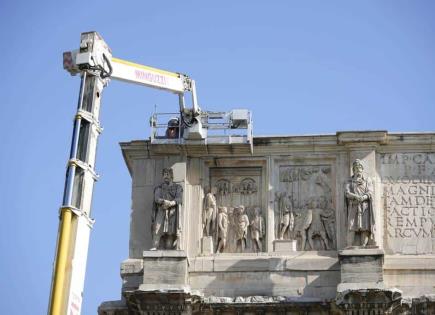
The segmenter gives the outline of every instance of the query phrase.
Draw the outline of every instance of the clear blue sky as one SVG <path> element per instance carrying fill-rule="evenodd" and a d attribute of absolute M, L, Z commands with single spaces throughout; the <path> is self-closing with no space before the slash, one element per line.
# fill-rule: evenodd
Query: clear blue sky
<path fill-rule="evenodd" d="M 79 86 L 79 77 L 71 77 L 62 68 L 62 52 L 78 48 L 80 32 L 96 30 L 104 37 L 117 57 L 165 69 L 186 73 L 196 80 L 201 108 L 212 110 L 227 110 L 233 108 L 250 108 L 254 114 L 254 135 L 332 133 L 338 130 L 434 131 L 435 110 L 435 1 L 192 1 L 121 1 L 113 5 L 108 1 L 4 1 L 0 1 L 1 66 L 0 76 L 2 117 L 0 126 L 2 145 L 0 160 L 1 219 L 0 224 L 0 290 L 2 314 L 44 314 L 47 306 L 65 170 Z M 170 94 L 114 81 L 104 90 L 101 120 L 105 129 L 101 137 L 97 157 L 97 170 L 102 176 L 96 186 L 92 212 L 96 222 L 91 238 L 83 310 L 83 314 L 94 314 L 101 301 L 119 299 L 121 286 L 118 266 L 128 255 L 130 196 L 130 178 L 117 142 L 149 137 L 148 119 L 155 104 L 163 111 L 177 110 L 177 98 Z"/>

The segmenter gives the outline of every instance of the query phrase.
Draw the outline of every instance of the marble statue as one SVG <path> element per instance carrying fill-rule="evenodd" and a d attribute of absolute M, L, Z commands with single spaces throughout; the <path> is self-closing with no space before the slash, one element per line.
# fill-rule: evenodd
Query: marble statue
<path fill-rule="evenodd" d="M 210 189 L 208 193 L 206 195 L 204 199 L 203 212 L 203 224 L 204 236 L 212 236 L 214 228 L 216 224 L 217 208 L 216 199 L 211 189 Z"/>
<path fill-rule="evenodd" d="M 290 235 L 294 228 L 294 214 L 293 210 L 292 197 L 287 195 L 286 191 L 280 195 L 279 202 L 280 223 L 279 232 L 279 239 L 284 239 L 285 234 L 286 234 Z M 290 238 L 290 236 L 287 237 Z"/>
<path fill-rule="evenodd" d="M 235 219 L 234 217 L 236 240 L 236 251 L 239 252 L 244 252 L 246 248 L 247 240 L 247 234 L 249 223 L 249 219 L 246 213 L 245 212 L 245 206 L 241 205 L 234 209 Z"/>
<path fill-rule="evenodd" d="M 227 180 L 221 180 L 216 183 L 216 189 L 218 194 L 222 196 L 226 196 L 226 195 L 230 194 L 230 182 Z"/>
<path fill-rule="evenodd" d="M 261 210 L 259 207 L 255 207 L 254 212 L 254 217 L 251 222 L 250 225 L 251 236 L 252 242 L 253 251 L 256 252 L 261 252 L 262 250 L 262 240 L 265 234 L 265 226 L 263 218 L 261 215 Z"/>
<path fill-rule="evenodd" d="M 320 236 L 324 249 L 328 250 L 329 248 L 326 232 L 322 219 L 323 210 L 319 206 L 318 202 L 314 199 L 309 202 L 309 206 L 307 210 L 305 224 L 308 236 L 307 238 L 311 248 L 311 250 L 315 250 L 313 239 L 316 236 Z"/>
<path fill-rule="evenodd" d="M 336 229 L 335 210 L 331 208 L 330 204 L 332 203 L 325 197 L 323 196 L 320 197 L 319 205 L 322 210 L 323 208 L 323 211 L 321 215 L 328 239 L 330 240 L 332 244 L 332 248 L 336 249 Z"/>
<path fill-rule="evenodd" d="M 180 246 L 178 240 L 181 229 L 179 219 L 180 221 L 180 211 L 182 200 L 183 191 L 182 186 L 176 183 L 173 183 L 173 170 L 170 168 L 165 168 L 162 172 L 163 182 L 154 189 L 154 203 L 152 217 L 152 238 L 153 246 L 150 250 L 165 249 L 176 249 Z"/>
<path fill-rule="evenodd" d="M 364 168 L 362 162 L 357 158 L 352 165 L 352 170 L 353 174 L 345 186 L 345 197 L 348 238 L 348 245 L 351 246 L 356 242 L 356 235 L 359 235 L 359 245 L 364 246 L 368 246 L 369 240 L 373 240 L 374 236 L 375 221 L 373 207 L 373 190 L 371 182 L 363 176 Z"/>
<path fill-rule="evenodd" d="M 219 207 L 219 212 L 217 220 L 218 229 L 217 238 L 217 247 L 216 252 L 221 254 L 224 250 L 226 246 L 228 230 L 228 222 L 227 207 Z"/>

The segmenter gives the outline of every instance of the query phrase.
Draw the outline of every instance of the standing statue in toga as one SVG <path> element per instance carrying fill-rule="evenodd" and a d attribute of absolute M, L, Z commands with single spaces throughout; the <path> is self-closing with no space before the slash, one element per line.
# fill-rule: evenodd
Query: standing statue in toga
<path fill-rule="evenodd" d="M 163 182 L 154 189 L 154 203 L 152 217 L 152 239 L 153 245 L 151 250 L 162 249 L 179 249 L 179 235 L 181 230 L 180 219 L 180 212 L 182 201 L 183 191 L 182 186 L 176 183 L 173 183 L 173 170 L 170 168 L 165 168 L 162 172 Z"/>
<path fill-rule="evenodd" d="M 367 246 L 370 240 L 374 241 L 375 220 L 373 208 L 373 190 L 372 183 L 367 179 L 363 175 L 364 168 L 362 162 L 357 158 L 352 165 L 352 170 L 353 174 L 347 183 L 345 189 L 345 201 L 347 214 L 348 245 L 351 246 L 357 241 L 355 236 L 359 236 L 359 246 Z"/>
<path fill-rule="evenodd" d="M 205 195 L 203 205 L 203 226 L 204 236 L 212 236 L 214 232 L 216 224 L 217 210 L 217 206 L 216 199 L 211 188 L 210 188 L 207 194 Z"/>

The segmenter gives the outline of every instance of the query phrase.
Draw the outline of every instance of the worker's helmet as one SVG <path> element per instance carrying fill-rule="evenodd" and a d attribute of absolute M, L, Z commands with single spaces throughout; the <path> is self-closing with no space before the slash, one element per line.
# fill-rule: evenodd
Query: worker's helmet
<path fill-rule="evenodd" d="M 168 121 L 166 133 L 166 138 L 173 139 L 178 138 L 179 136 L 179 119 L 175 117 L 173 118 L 172 118 Z"/>
<path fill-rule="evenodd" d="M 179 119 L 176 117 L 171 118 L 168 122 L 168 127 L 179 127 Z"/>

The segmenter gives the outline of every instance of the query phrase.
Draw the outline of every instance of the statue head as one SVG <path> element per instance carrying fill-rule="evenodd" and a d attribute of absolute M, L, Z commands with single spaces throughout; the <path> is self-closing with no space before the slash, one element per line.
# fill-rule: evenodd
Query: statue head
<path fill-rule="evenodd" d="M 221 206 L 219 208 L 219 212 L 222 213 L 228 214 L 227 213 L 227 207 Z"/>
<path fill-rule="evenodd" d="M 327 209 L 329 204 L 328 198 L 325 196 L 320 196 L 319 199 L 319 207 L 322 209 Z"/>
<path fill-rule="evenodd" d="M 235 212 L 239 215 L 242 215 L 244 213 L 245 209 L 246 208 L 242 205 L 240 205 L 234 209 L 238 212 Z"/>
<path fill-rule="evenodd" d="M 165 168 L 162 170 L 162 174 L 163 180 L 166 184 L 170 184 L 173 180 L 173 172 L 172 168 Z"/>
<path fill-rule="evenodd" d="M 360 159 L 356 159 L 353 163 L 352 165 L 352 169 L 354 176 L 359 177 L 361 177 L 363 173 L 364 167 L 361 160 Z"/>
<path fill-rule="evenodd" d="M 313 197 L 309 199 L 308 202 L 308 208 L 310 209 L 314 209 L 318 207 L 318 200 L 314 197 Z"/>
<path fill-rule="evenodd" d="M 259 217 L 261 215 L 261 211 L 260 207 L 255 207 L 254 209 L 254 213 L 255 217 Z"/>

